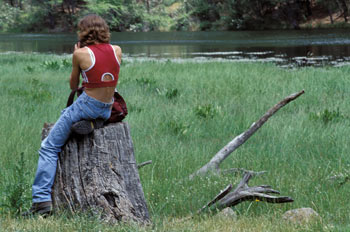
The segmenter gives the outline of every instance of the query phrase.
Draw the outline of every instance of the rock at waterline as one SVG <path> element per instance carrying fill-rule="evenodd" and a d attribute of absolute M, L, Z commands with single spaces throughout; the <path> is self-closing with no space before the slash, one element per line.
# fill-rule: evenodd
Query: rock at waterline
<path fill-rule="evenodd" d="M 237 215 L 232 208 L 228 207 L 227 207 L 215 215 L 216 218 L 227 219 L 235 220 L 237 219 Z"/>
<path fill-rule="evenodd" d="M 321 218 L 318 213 L 311 208 L 300 208 L 296 209 L 290 210 L 284 213 L 282 217 L 283 219 L 295 224 L 303 224 L 311 222 L 316 220 L 320 220 Z"/>

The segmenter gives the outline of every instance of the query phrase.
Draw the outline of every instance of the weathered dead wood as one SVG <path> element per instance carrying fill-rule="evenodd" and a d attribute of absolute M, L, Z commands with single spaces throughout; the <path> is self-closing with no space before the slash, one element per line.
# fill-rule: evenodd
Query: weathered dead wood
<path fill-rule="evenodd" d="M 205 205 L 199 210 L 198 209 L 197 214 L 201 213 L 203 211 L 207 208 L 211 206 L 221 199 L 225 196 L 230 192 L 232 188 L 232 184 L 229 184 L 226 188 L 221 191 L 220 192 L 218 195 L 214 197 L 214 199 L 209 202 Z"/>
<path fill-rule="evenodd" d="M 230 192 L 227 187 L 223 191 L 211 201 L 196 212 L 200 213 L 214 204 L 213 209 L 221 210 L 227 207 L 231 207 L 236 205 L 244 201 L 265 201 L 271 203 L 286 203 L 295 201 L 291 198 L 286 196 L 275 196 L 269 195 L 269 193 L 280 194 L 279 192 L 271 188 L 271 186 L 264 185 L 251 187 L 247 186 L 250 179 L 254 174 L 250 172 L 246 172 L 243 177 L 241 181 L 238 185 L 234 191 Z M 232 185 L 230 185 L 232 189 Z M 218 196 L 220 196 L 219 200 Z"/>
<path fill-rule="evenodd" d="M 83 211 L 92 212 L 100 216 L 105 220 L 113 223 L 120 221 L 133 221 L 144 224 L 149 222 L 149 215 L 139 177 L 137 166 L 134 156 L 132 140 L 130 136 L 128 124 L 125 122 L 106 125 L 104 128 L 96 130 L 88 136 L 71 137 L 62 149 L 59 158 L 55 181 L 52 192 L 52 197 L 54 206 L 58 211 L 62 208 L 68 209 L 73 213 Z M 44 124 L 43 137 L 47 135 L 53 124 Z"/>
<path fill-rule="evenodd" d="M 219 173 L 220 169 L 219 167 L 222 162 L 234 151 L 254 134 L 267 120 L 281 108 L 290 102 L 294 100 L 304 93 L 304 90 L 300 91 L 300 92 L 292 94 L 281 101 L 268 110 L 258 121 L 254 122 L 248 130 L 235 137 L 234 139 L 225 146 L 216 154 L 214 156 L 210 161 L 194 173 L 190 175 L 191 179 L 198 175 L 203 175 L 209 172 Z"/>

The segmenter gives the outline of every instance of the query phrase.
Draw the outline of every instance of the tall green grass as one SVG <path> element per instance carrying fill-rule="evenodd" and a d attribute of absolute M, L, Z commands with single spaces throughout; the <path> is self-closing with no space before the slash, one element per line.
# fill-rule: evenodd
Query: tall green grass
<path fill-rule="evenodd" d="M 142 168 L 139 173 L 154 226 L 149 228 L 104 224 L 83 215 L 72 217 L 57 215 L 46 220 L 36 219 L 25 220 L 17 217 L 15 213 L 30 206 L 30 186 L 33 181 L 41 138 L 41 129 L 44 122 L 55 122 L 64 107 L 69 93 L 68 83 L 70 71 L 69 57 L 33 54 L 1 54 L 0 59 L 0 164 L 0 227 L 5 231 L 27 230 L 32 231 L 130 231 L 141 230 L 174 231 L 257 231 L 261 228 L 265 231 L 344 231 L 349 226 L 350 216 L 348 212 L 350 204 L 347 200 L 350 193 L 350 171 L 349 144 L 350 108 L 348 102 L 350 95 L 350 67 L 332 68 L 306 68 L 295 70 L 282 69 L 272 64 L 252 63 L 208 62 L 204 63 L 190 62 L 123 62 L 118 88 L 128 104 L 129 114 L 126 119 L 131 128 L 137 162 L 153 159 L 153 164 Z M 237 184 L 242 175 L 207 176 L 190 181 L 187 177 L 207 162 L 220 149 L 236 136 L 247 129 L 272 106 L 285 97 L 303 89 L 305 94 L 279 111 L 252 137 L 222 164 L 222 168 L 242 168 L 258 171 L 267 170 L 266 174 L 251 180 L 250 185 L 267 184 L 295 199 L 294 203 L 277 205 L 260 202 L 246 202 L 235 207 L 239 221 L 233 222 L 223 218 L 219 220 L 209 215 L 188 220 L 183 220 L 202 206 L 229 183 Z M 311 207 L 321 215 L 322 221 L 306 226 L 289 225 L 280 218 L 286 210 L 300 207 Z M 9 199 L 19 192 L 20 200 L 14 204 L 9 204 Z M 19 178 L 26 187 L 24 191 L 17 185 Z M 20 165 L 21 153 L 25 162 Z"/>

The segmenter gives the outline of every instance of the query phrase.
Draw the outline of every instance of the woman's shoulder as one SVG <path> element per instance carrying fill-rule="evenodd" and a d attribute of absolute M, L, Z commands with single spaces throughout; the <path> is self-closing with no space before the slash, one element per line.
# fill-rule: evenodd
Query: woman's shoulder
<path fill-rule="evenodd" d="M 117 45 L 112 45 L 111 43 L 112 48 L 114 49 L 115 53 L 116 54 L 118 58 L 118 62 L 120 63 L 122 58 L 122 52 L 121 48 Z"/>
<path fill-rule="evenodd" d="M 79 58 L 79 56 L 83 56 L 87 54 L 89 54 L 89 52 L 87 48 L 88 47 L 84 47 L 76 49 L 73 53 L 74 56 L 78 56 Z"/>
<path fill-rule="evenodd" d="M 116 52 L 120 52 L 121 54 L 122 51 L 120 47 L 121 46 L 116 45 L 112 45 L 111 43 L 111 45 L 114 49 Z"/>

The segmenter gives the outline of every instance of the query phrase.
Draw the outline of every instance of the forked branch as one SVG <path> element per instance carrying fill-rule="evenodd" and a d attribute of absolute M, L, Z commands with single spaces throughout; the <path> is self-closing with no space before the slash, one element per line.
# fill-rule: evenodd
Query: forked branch
<path fill-rule="evenodd" d="M 270 193 L 275 194 L 281 194 L 270 186 L 265 185 L 250 187 L 249 188 L 248 183 L 253 174 L 249 172 L 244 174 L 243 178 L 234 191 L 230 192 L 232 185 L 230 185 L 218 194 L 214 199 L 197 211 L 198 214 L 209 208 L 214 205 L 214 209 L 222 210 L 227 207 L 231 207 L 236 205 L 244 201 L 265 201 L 269 203 L 286 203 L 295 201 L 291 198 L 286 196 L 277 196 L 269 195 Z"/>

